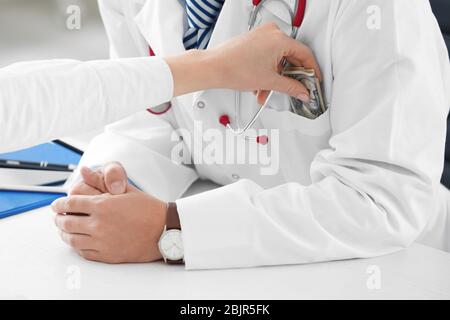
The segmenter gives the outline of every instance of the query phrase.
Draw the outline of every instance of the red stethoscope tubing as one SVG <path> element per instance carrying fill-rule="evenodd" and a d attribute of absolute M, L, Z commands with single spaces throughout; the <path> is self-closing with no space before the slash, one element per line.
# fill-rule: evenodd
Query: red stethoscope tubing
<path fill-rule="evenodd" d="M 300 0 L 299 3 L 293 22 L 293 26 L 297 28 L 300 28 L 303 22 L 306 10 L 306 8 L 307 0 Z"/>

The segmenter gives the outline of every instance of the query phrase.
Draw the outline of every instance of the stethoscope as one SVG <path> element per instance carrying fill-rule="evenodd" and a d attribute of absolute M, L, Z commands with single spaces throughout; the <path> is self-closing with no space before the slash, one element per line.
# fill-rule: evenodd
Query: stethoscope
<path fill-rule="evenodd" d="M 235 120 L 237 125 L 236 128 L 232 128 L 230 117 L 226 114 L 221 115 L 219 118 L 219 123 L 229 129 L 233 135 L 240 136 L 248 140 L 256 140 L 256 142 L 263 145 L 268 143 L 268 136 L 264 135 L 256 136 L 245 135 L 246 132 L 252 127 L 263 111 L 267 106 L 275 91 L 271 91 L 268 96 L 265 102 L 246 124 L 242 125 L 240 117 L 241 103 L 241 93 L 236 91 L 235 98 Z M 296 0 L 295 7 L 295 11 L 292 11 L 289 5 L 285 1 L 281 1 L 287 9 L 290 15 L 292 22 L 292 27 L 290 37 L 296 39 L 298 31 L 302 24 L 306 9 L 306 4 L 307 0 Z M 248 31 L 252 30 L 255 26 L 258 15 L 263 3 L 271 1 L 272 0 L 253 0 L 253 8 L 250 15 L 248 25 Z M 283 67 L 287 64 L 284 58 L 282 64 Z"/>
<path fill-rule="evenodd" d="M 244 135 L 254 124 L 268 104 L 274 93 L 272 90 L 267 97 L 266 101 L 246 124 L 242 125 L 240 118 L 241 102 L 241 93 L 236 91 L 235 106 L 235 118 L 237 125 L 236 129 L 231 126 L 230 117 L 226 114 L 221 115 L 219 118 L 219 123 L 228 128 L 233 135 L 240 136 L 248 140 L 256 140 L 256 142 L 263 145 L 268 143 L 268 136 L 264 135 L 256 136 Z M 302 24 L 306 9 L 307 0 L 296 0 L 294 10 L 294 12 L 286 1 L 281 0 L 281 1 L 289 13 L 292 21 L 292 27 L 290 37 L 296 39 L 298 31 Z M 253 7 L 249 17 L 248 26 L 249 31 L 255 27 L 258 15 L 262 7 L 263 3 L 276 0 L 252 0 Z M 161 109 L 149 108 L 148 111 L 153 114 L 158 115 L 165 114 L 172 107 L 170 102 L 158 107 Z M 149 51 L 150 56 L 154 56 L 155 54 L 150 46 Z M 286 66 L 286 61 L 284 58 L 281 65 Z"/>

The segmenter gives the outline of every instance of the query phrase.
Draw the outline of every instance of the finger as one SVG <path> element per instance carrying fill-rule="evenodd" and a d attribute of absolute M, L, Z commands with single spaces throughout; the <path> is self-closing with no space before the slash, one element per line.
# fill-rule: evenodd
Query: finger
<path fill-rule="evenodd" d="M 304 102 L 309 102 L 310 98 L 310 94 L 308 90 L 300 81 L 287 77 L 279 75 L 275 83 L 274 90 L 287 94 L 290 96 L 295 97 L 300 100 Z"/>
<path fill-rule="evenodd" d="M 80 195 L 71 196 L 60 198 L 54 201 L 51 206 L 52 210 L 56 213 L 62 214 L 63 213 L 79 213 L 86 214 L 90 215 L 96 212 L 96 200 L 97 200 L 96 196 Z"/>
<path fill-rule="evenodd" d="M 115 195 L 122 194 L 126 192 L 127 184 L 128 184 L 127 175 L 125 170 L 121 164 L 117 162 L 113 162 L 104 166 L 103 171 L 104 178 L 106 187 L 109 193 Z"/>
<path fill-rule="evenodd" d="M 92 187 L 84 182 L 79 182 L 73 186 L 69 193 L 70 196 L 75 195 L 100 195 L 101 193 L 102 192 Z"/>
<path fill-rule="evenodd" d="M 81 250 L 95 250 L 96 248 L 96 240 L 93 238 L 89 236 L 80 234 L 72 234 L 61 231 L 60 234 L 61 239 L 68 245 L 78 251 Z"/>
<path fill-rule="evenodd" d="M 104 180 L 104 176 L 101 169 L 94 171 L 89 168 L 85 167 L 82 167 L 80 171 L 80 172 L 85 183 L 91 187 L 96 189 L 102 193 L 107 193 L 108 191 L 105 184 Z"/>
<path fill-rule="evenodd" d="M 270 93 L 270 91 L 264 90 L 260 90 L 257 95 L 257 101 L 262 107 L 266 101 Z"/>
<path fill-rule="evenodd" d="M 91 261 L 100 261 L 100 255 L 99 251 L 95 250 L 81 250 L 77 252 L 79 253 L 78 254 L 85 259 Z"/>
<path fill-rule="evenodd" d="M 79 234 L 90 235 L 91 231 L 89 227 L 89 220 L 87 216 L 76 216 L 68 214 L 67 215 L 63 214 L 57 214 L 55 217 L 55 223 L 58 228 L 62 231 L 73 234 Z"/>
<path fill-rule="evenodd" d="M 286 46 L 287 50 L 286 59 L 292 64 L 298 66 L 302 66 L 310 69 L 314 69 L 316 75 L 319 80 L 322 80 L 321 70 L 313 53 L 310 48 L 299 42 L 291 38 L 286 36 L 286 42 L 287 40 Z"/>

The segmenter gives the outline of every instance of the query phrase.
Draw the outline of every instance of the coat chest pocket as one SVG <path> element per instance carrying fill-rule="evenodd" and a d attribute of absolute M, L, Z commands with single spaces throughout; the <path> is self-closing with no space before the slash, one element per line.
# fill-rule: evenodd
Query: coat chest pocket
<path fill-rule="evenodd" d="M 267 109 L 262 113 L 261 118 L 265 128 L 270 129 L 278 129 L 281 131 L 294 131 L 310 137 L 319 137 L 325 135 L 329 135 L 330 131 L 330 126 L 329 109 L 323 114 L 317 118 L 312 120 L 298 115 L 290 111 L 279 111 L 272 109 Z"/>
<path fill-rule="evenodd" d="M 286 182 L 298 182 L 307 185 L 311 183 L 310 170 L 311 164 L 317 153 L 329 146 L 328 142 L 331 135 L 331 130 L 329 114 L 330 110 L 328 110 L 318 118 L 313 120 L 305 118 L 288 111 L 279 111 L 272 109 L 266 109 L 261 116 L 262 125 L 271 131 L 272 144 L 277 144 L 279 149 L 279 157 L 280 169 Z M 275 140 L 278 135 L 278 141 Z"/>

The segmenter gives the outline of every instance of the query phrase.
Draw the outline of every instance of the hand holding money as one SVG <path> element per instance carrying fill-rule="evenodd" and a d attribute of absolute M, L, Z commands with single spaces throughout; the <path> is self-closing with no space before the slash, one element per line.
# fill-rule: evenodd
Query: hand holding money
<path fill-rule="evenodd" d="M 178 56 L 165 58 L 171 70 L 174 84 L 174 97 L 191 92 L 220 88 L 225 88 L 240 91 L 258 91 L 258 101 L 261 105 L 266 99 L 270 91 L 277 91 L 297 98 L 303 101 L 309 101 L 309 93 L 306 87 L 300 82 L 286 76 L 281 75 L 282 67 L 285 60 L 292 65 L 299 66 L 315 70 L 315 75 L 320 79 L 320 68 L 310 48 L 286 35 L 275 23 L 268 23 L 257 27 L 226 42 L 219 46 L 203 50 L 190 50 Z"/>

